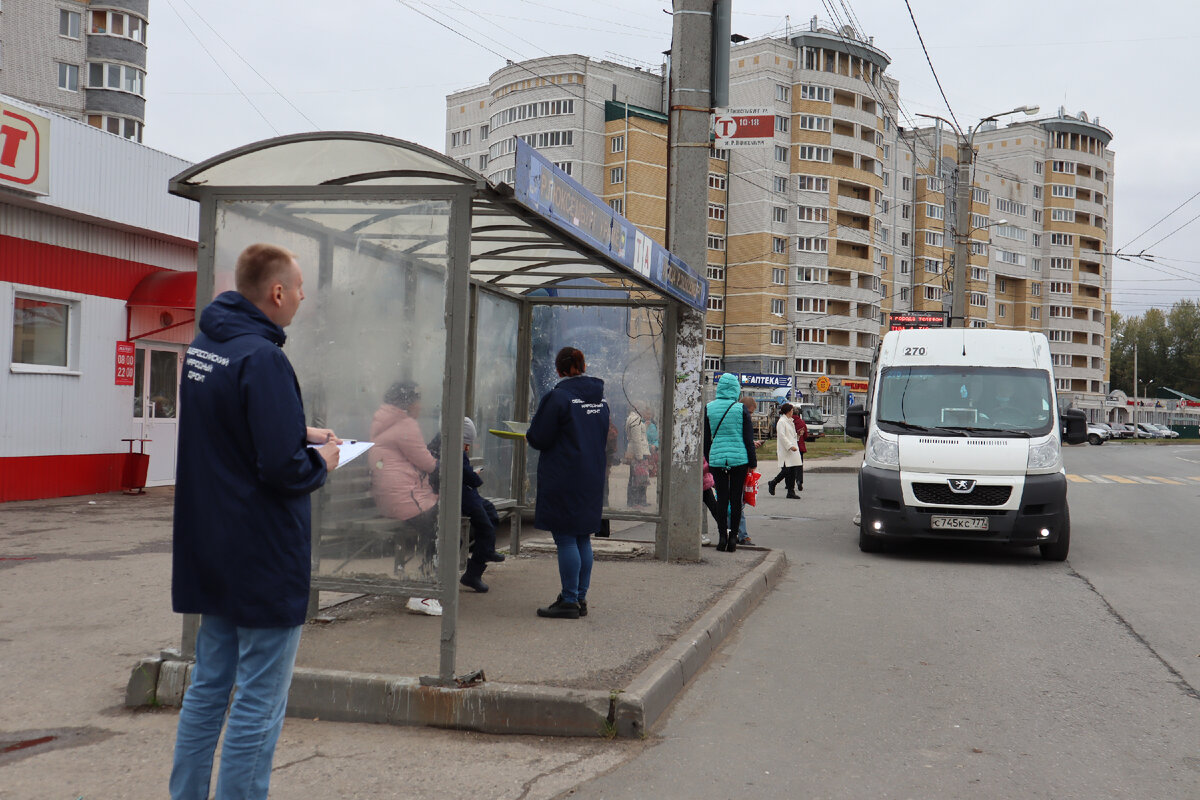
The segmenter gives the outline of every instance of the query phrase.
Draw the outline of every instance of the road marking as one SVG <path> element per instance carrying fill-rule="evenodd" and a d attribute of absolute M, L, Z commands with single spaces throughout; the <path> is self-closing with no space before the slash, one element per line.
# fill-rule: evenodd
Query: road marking
<path fill-rule="evenodd" d="M 1121 476 L 1113 475 L 1106 475 L 1103 476 L 1117 483 L 1128 484 L 1133 484 L 1137 482 L 1135 481 Z"/>
<path fill-rule="evenodd" d="M 1091 482 L 1088 477 L 1084 476 L 1077 475 L 1071 474 L 1067 474 L 1067 480 L 1074 482 Z"/>
<path fill-rule="evenodd" d="M 1170 485 L 1185 485 L 1184 483 L 1171 479 L 1163 477 L 1153 476 L 1147 476 L 1150 480 Z"/>
<path fill-rule="evenodd" d="M 1133 482 L 1142 484 L 1155 485 L 1159 485 L 1155 481 L 1148 478 L 1137 476 L 1130 476 Z"/>

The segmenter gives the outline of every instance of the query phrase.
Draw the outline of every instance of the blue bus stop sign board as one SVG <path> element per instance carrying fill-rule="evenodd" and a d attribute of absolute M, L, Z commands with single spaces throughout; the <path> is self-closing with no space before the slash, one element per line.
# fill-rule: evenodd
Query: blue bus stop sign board
<path fill-rule="evenodd" d="M 706 311 L 708 283 L 689 266 L 644 233 L 525 142 L 519 138 L 516 143 L 516 161 L 514 195 L 519 202 L 575 238 L 581 240 L 665 293 L 699 311 Z"/>

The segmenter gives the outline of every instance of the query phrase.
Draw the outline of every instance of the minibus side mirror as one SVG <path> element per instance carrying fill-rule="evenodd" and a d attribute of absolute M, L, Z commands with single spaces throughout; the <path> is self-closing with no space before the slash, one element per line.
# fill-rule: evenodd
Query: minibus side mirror
<path fill-rule="evenodd" d="M 869 414 L 865 408 L 859 407 L 847 409 L 845 431 L 848 436 L 860 439 L 865 440 L 867 433 Z M 1086 437 L 1086 425 L 1085 427 L 1085 439 Z"/>
<path fill-rule="evenodd" d="M 1087 418 L 1083 411 L 1071 408 L 1066 410 L 1061 416 L 1062 436 L 1064 442 L 1072 445 L 1084 443 L 1087 439 Z"/>

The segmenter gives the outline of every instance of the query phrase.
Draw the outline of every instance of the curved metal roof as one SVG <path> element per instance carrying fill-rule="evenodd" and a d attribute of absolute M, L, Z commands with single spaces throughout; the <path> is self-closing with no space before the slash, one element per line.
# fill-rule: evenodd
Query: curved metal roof
<path fill-rule="evenodd" d="M 634 268 L 633 234 L 650 241 L 617 214 L 530 149 L 549 187 L 569 188 L 572 199 L 588 204 L 590 213 L 614 232 L 607 249 L 599 246 L 595 225 L 585 229 L 556 213 L 550 191 L 540 202 L 530 200 L 528 187 L 520 194 L 506 184 L 493 184 L 477 173 L 446 156 L 412 142 L 361 132 L 320 132 L 277 137 L 234 149 L 183 171 L 170 182 L 170 192 L 198 200 L 207 193 L 228 189 L 263 188 L 265 196 L 311 187 L 358 186 L 403 186 L 410 187 L 467 186 L 473 190 L 470 272 L 475 279 L 519 294 L 582 278 L 598 281 L 591 289 L 610 290 L 617 296 L 673 299 L 703 310 L 706 302 L 707 282 L 657 245 L 658 269 Z M 319 203 L 290 199 L 277 202 L 271 211 L 334 232 L 370 237 L 374 225 L 388 232 L 376 244 L 416 255 L 445 250 L 445 241 L 434 241 L 415 224 L 410 233 L 396 236 L 396 217 L 415 214 L 412 201 L 367 214 L 358 202 L 339 210 L 336 199 L 323 193 Z"/>

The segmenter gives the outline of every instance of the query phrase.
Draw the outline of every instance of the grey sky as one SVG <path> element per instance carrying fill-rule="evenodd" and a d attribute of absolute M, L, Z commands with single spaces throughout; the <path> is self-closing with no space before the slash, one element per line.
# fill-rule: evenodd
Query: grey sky
<path fill-rule="evenodd" d="M 440 151 L 444 148 L 445 94 L 485 82 L 504 62 L 570 52 L 657 67 L 671 40 L 670 0 L 431 0 L 350 0 L 337 4 L 312 0 L 154 0 L 151 7 L 146 144 L 194 161 L 277 134 L 323 129 L 368 131 L 408 139 Z M 1145 247 L 1158 263 L 1114 261 L 1113 308 L 1128 315 L 1200 295 L 1200 220 L 1155 244 L 1200 213 L 1200 196 L 1127 247 L 1128 243 L 1200 189 L 1200 128 L 1193 58 L 1200 32 L 1200 7 L 1177 0 L 1149 0 L 1134 4 L 1117 0 L 1011 0 L 1005 3 L 965 3 L 960 0 L 910 0 L 944 89 L 961 125 L 1024 103 L 1040 104 L 1043 115 L 1083 110 L 1113 132 L 1116 157 L 1112 246 L 1135 255 Z M 888 72 L 898 80 L 907 111 L 948 115 L 923 54 L 903 0 L 819 0 L 803 3 L 774 0 L 734 0 L 733 31 L 755 38 L 784 32 L 788 13 L 792 29 L 806 27 L 814 14 L 825 20 L 850 17 L 894 60 Z"/>

